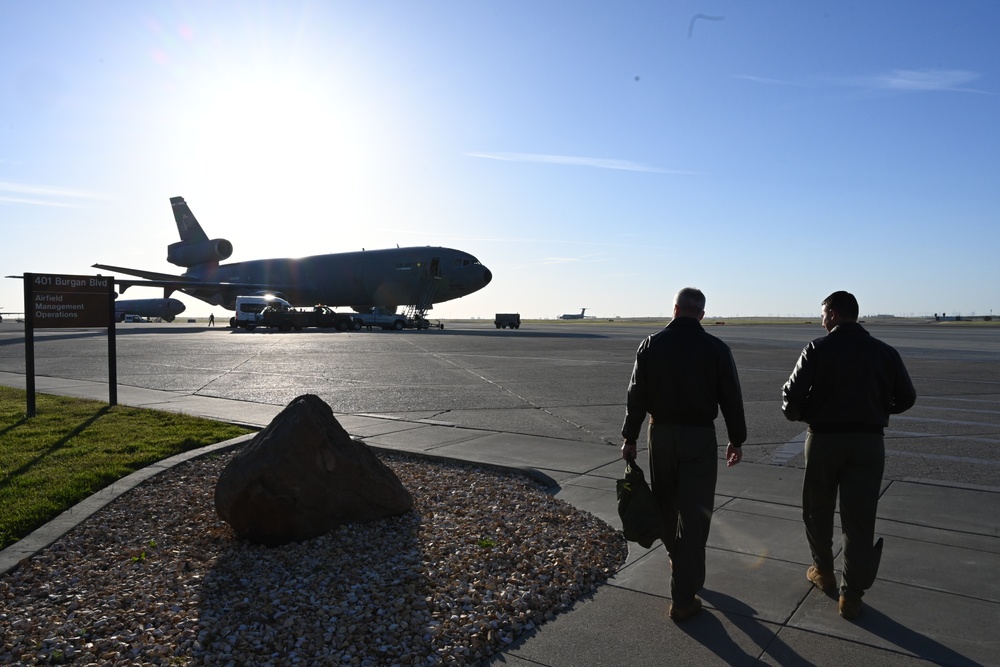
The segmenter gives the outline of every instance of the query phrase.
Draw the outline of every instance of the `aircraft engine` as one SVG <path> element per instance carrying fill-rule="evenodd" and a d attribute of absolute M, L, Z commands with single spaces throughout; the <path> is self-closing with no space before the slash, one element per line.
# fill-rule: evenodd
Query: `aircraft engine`
<path fill-rule="evenodd" d="M 191 267 L 204 264 L 217 263 L 230 257 L 233 251 L 233 245 L 227 239 L 215 239 L 206 241 L 193 243 L 182 241 L 168 245 L 167 261 L 175 265 L 185 267 Z"/>

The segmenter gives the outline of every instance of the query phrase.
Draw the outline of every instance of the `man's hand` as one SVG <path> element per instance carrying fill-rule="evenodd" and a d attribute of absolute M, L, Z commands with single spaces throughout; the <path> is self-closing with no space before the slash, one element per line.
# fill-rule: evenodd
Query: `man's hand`
<path fill-rule="evenodd" d="M 736 447 L 731 443 L 728 443 L 726 455 L 727 457 L 727 467 L 731 467 L 739 463 L 742 458 L 742 448 Z"/>
<path fill-rule="evenodd" d="M 636 441 L 632 441 L 625 439 L 621 448 L 622 454 L 622 458 L 626 460 L 635 458 L 637 454 L 637 445 Z"/>

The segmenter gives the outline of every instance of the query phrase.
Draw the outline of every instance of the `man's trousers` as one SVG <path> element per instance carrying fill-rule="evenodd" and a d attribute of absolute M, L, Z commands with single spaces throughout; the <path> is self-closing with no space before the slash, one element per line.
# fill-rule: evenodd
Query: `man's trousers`
<path fill-rule="evenodd" d="M 718 468 L 717 441 L 714 427 L 687 426 L 657 423 L 648 427 L 651 489 L 663 513 L 665 528 L 663 540 L 672 561 L 670 582 L 671 596 L 675 603 L 687 604 L 705 584 L 705 552 L 712 517 Z"/>
<path fill-rule="evenodd" d="M 806 467 L 802 492 L 802 508 L 807 537 L 814 563 L 821 569 L 830 571 L 834 569 L 833 542 L 834 517 L 839 489 L 844 555 L 842 589 L 845 594 L 860 597 L 874 582 L 881 554 L 873 547 L 877 507 L 885 461 L 883 436 L 878 433 L 808 433 L 805 442 Z"/>

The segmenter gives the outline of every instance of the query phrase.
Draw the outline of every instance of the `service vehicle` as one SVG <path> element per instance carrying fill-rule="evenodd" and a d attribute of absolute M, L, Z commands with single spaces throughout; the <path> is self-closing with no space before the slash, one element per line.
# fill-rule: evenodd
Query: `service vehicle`
<path fill-rule="evenodd" d="M 266 295 L 245 295 L 236 297 L 235 310 L 235 316 L 230 319 L 230 328 L 243 328 L 250 331 L 260 325 L 263 319 L 263 311 L 273 303 L 291 309 L 291 303 L 275 295 L 268 294 Z"/>
<path fill-rule="evenodd" d="M 519 329 L 520 323 L 520 315 L 517 313 L 496 313 L 494 323 L 497 329 L 509 328 L 514 329 Z"/>
<path fill-rule="evenodd" d="M 354 317 L 350 314 L 337 312 L 325 305 L 317 305 L 310 309 L 300 309 L 288 307 L 283 304 L 272 303 L 262 311 L 262 318 L 258 325 L 263 327 L 276 328 L 282 331 L 299 330 L 309 327 L 334 328 L 342 332 L 355 328 Z"/>
<path fill-rule="evenodd" d="M 411 317 L 391 311 L 387 311 L 376 307 L 365 313 L 353 313 L 355 329 L 379 327 L 384 330 L 392 329 L 398 331 L 407 328 L 428 328 L 429 324 L 426 319 L 418 317 Z"/>

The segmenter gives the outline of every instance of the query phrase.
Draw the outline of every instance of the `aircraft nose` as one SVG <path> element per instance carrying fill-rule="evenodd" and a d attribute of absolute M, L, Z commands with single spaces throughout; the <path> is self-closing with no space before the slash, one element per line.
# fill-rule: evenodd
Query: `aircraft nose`
<path fill-rule="evenodd" d="M 492 278 L 492 274 L 490 270 L 488 269 L 484 269 L 483 279 L 484 281 L 484 286 L 489 284 L 491 282 Z"/>

